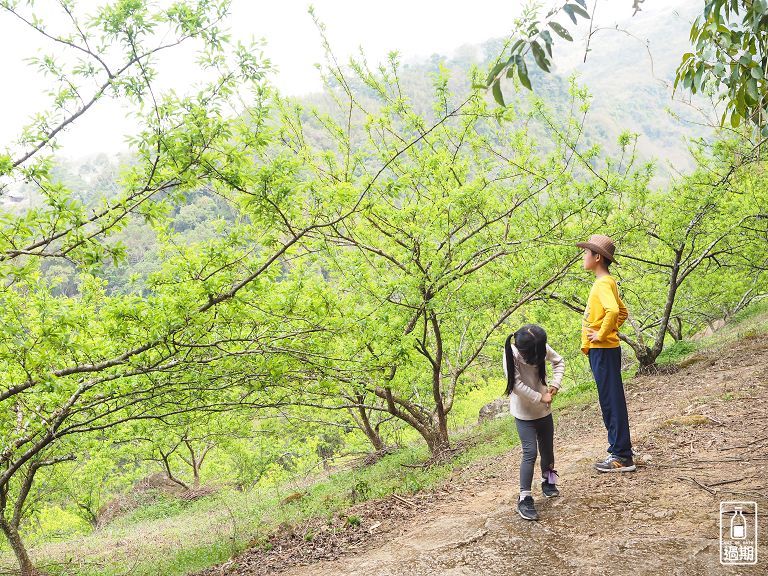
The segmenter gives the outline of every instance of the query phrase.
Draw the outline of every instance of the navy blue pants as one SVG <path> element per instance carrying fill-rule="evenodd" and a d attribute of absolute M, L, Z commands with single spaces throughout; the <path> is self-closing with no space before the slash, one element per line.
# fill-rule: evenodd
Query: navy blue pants
<path fill-rule="evenodd" d="M 631 457 L 632 453 L 628 415 L 621 373 L 621 350 L 619 346 L 612 348 L 591 348 L 588 352 L 590 366 L 597 386 L 600 405 L 605 426 L 607 430 L 609 445 L 607 451 L 611 454 L 623 458 Z"/>

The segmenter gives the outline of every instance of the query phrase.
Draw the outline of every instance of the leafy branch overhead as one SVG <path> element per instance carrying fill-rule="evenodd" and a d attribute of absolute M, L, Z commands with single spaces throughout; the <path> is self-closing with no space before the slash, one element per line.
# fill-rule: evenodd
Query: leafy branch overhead
<path fill-rule="evenodd" d="M 577 25 L 579 17 L 589 19 L 586 0 L 573 0 L 549 11 L 543 20 L 539 20 L 537 11 L 529 7 L 525 11 L 515 27 L 524 34 L 524 38 L 517 39 L 512 46 L 506 59 L 502 56 L 489 73 L 484 88 L 491 88 L 494 98 L 499 105 L 505 105 L 500 84 L 502 77 L 511 78 L 517 77 L 522 85 L 532 91 L 532 86 L 525 58 L 530 55 L 538 67 L 547 73 L 551 71 L 553 52 L 553 33 L 572 43 L 573 38 L 566 28 L 554 19 L 563 11 Z"/>
<path fill-rule="evenodd" d="M 692 94 L 708 93 L 725 106 L 719 123 L 735 128 L 744 123 L 756 128 L 763 138 L 768 138 L 768 125 L 765 120 L 768 102 L 768 0 L 706 0 L 702 12 L 693 23 L 690 33 L 692 50 L 683 54 L 675 75 L 674 91 L 681 85 Z M 483 88 L 490 88 L 497 104 L 505 105 L 500 83 L 503 77 L 512 78 L 517 77 L 523 86 L 532 90 L 526 59 L 530 55 L 538 67 L 546 73 L 551 72 L 553 52 L 553 33 L 571 43 L 574 37 L 554 18 L 564 12 L 576 26 L 580 18 L 591 19 L 587 0 L 573 0 L 551 10 L 541 20 L 535 7 L 528 7 L 514 26 L 520 38 L 514 41 L 508 54 L 503 53 L 491 69 Z M 640 4 L 645 0 L 635 0 L 632 5 L 634 17 L 640 9 Z M 597 4 L 595 0 L 590 8 L 593 15 Z"/>
<path fill-rule="evenodd" d="M 694 94 L 707 91 L 713 92 L 718 99 L 726 105 L 721 118 L 721 124 L 728 122 L 734 128 L 745 122 L 758 126 L 763 137 L 768 137 L 768 125 L 766 121 L 766 107 L 768 100 L 768 4 L 765 0 L 744 1 L 727 0 L 708 0 L 705 5 L 703 13 L 697 17 L 691 29 L 690 38 L 694 51 L 685 53 L 677 70 L 675 89 L 681 81 L 683 87 Z"/>

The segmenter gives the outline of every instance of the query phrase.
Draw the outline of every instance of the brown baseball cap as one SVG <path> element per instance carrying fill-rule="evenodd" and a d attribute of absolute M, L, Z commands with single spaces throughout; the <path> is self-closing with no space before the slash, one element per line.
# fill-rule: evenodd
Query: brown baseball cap
<path fill-rule="evenodd" d="M 615 247 L 613 240 L 609 236 L 597 234 L 594 234 L 589 237 L 588 241 L 576 243 L 576 246 L 582 248 L 587 248 L 595 252 L 600 254 L 614 264 L 617 264 L 614 257 Z"/>

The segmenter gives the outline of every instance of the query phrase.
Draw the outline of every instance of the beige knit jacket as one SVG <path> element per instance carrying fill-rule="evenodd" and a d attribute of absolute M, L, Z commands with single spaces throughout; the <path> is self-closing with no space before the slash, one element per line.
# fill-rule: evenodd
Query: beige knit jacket
<path fill-rule="evenodd" d="M 525 363 L 516 347 L 512 344 L 512 349 L 515 362 L 515 381 L 513 390 L 509 397 L 510 409 L 511 414 L 519 419 L 530 420 L 542 417 L 551 413 L 551 407 L 540 401 L 543 393 L 548 391 L 547 385 L 541 384 L 538 373 L 538 368 L 534 365 Z M 559 389 L 565 369 L 565 360 L 547 344 L 545 360 L 551 362 L 553 369 L 552 381 L 547 384 Z M 503 365 L 505 377 L 507 376 L 506 354 L 502 350 Z"/>

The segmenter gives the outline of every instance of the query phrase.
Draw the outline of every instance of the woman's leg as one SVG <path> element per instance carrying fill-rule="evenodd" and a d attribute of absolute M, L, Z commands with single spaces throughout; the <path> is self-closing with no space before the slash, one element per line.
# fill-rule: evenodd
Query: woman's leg
<path fill-rule="evenodd" d="M 515 421 L 522 449 L 522 456 L 520 468 L 520 487 L 521 497 L 531 494 L 531 487 L 535 462 L 537 457 L 537 438 L 536 427 L 533 421 L 523 420 L 515 418 Z"/>

